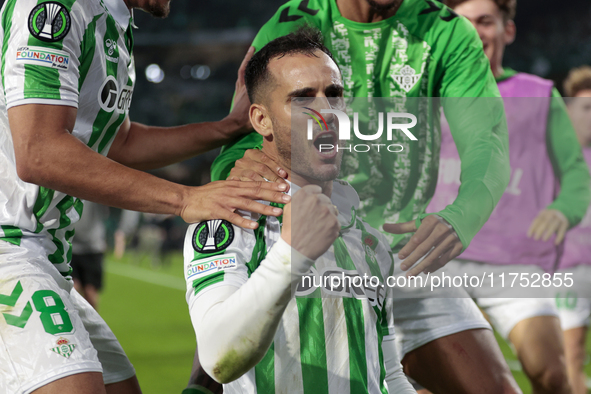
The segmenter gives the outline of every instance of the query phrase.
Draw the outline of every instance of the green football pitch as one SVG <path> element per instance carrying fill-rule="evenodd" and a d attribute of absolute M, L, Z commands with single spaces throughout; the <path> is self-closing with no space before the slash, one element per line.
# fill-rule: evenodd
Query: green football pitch
<path fill-rule="evenodd" d="M 105 271 L 105 287 L 101 296 L 100 313 L 115 333 L 136 369 L 138 378 L 144 394 L 180 394 L 189 377 L 195 348 L 195 339 L 185 299 L 185 284 L 183 276 L 182 258 L 179 254 L 171 257 L 167 265 L 154 267 L 147 257 L 130 253 L 118 262 L 109 255 L 106 260 Z M 520 371 L 519 364 L 508 345 L 502 339 L 498 342 L 518 382 L 525 394 L 531 393 L 531 389 L 524 374 Z M 591 377 L 591 365 L 587 364 L 587 374 Z M 588 350 L 591 351 L 591 337 L 588 341 Z M 215 340 L 214 332 L 211 340 Z"/>

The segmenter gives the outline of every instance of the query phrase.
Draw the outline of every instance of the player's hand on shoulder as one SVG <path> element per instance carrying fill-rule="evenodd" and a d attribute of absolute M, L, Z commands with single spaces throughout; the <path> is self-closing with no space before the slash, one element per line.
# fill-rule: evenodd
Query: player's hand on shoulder
<path fill-rule="evenodd" d="M 282 210 L 256 201 L 261 200 L 284 204 L 291 201 L 291 197 L 284 193 L 287 189 L 285 184 L 265 182 L 216 181 L 200 187 L 190 187 L 183 197 L 182 209 L 179 214 L 188 224 L 213 219 L 224 219 L 235 225 L 248 229 L 254 229 L 258 226 L 256 222 L 242 217 L 236 211 L 241 210 L 269 216 L 278 216 L 282 214 Z"/>
<path fill-rule="evenodd" d="M 456 232 L 450 224 L 444 219 L 437 215 L 428 215 L 422 221 L 418 229 L 414 221 L 392 224 L 383 224 L 384 231 L 394 234 L 402 234 L 414 232 L 408 243 L 399 251 L 398 257 L 404 260 L 400 268 L 405 271 L 412 267 L 406 276 L 416 276 L 423 272 L 425 273 L 434 272 L 456 257 L 462 252 L 463 246 Z M 413 265 L 423 257 L 426 257 L 419 263 L 413 267 Z"/>
<path fill-rule="evenodd" d="M 308 185 L 299 190 L 294 194 L 292 202 L 286 205 L 284 209 L 282 233 L 281 237 L 297 251 L 311 260 L 315 260 L 327 251 L 339 235 L 340 225 L 337 218 L 338 212 L 329 197 L 322 193 L 322 189 L 315 185 Z"/>
<path fill-rule="evenodd" d="M 536 217 L 533 221 L 527 233 L 527 236 L 536 240 L 548 241 L 556 233 L 555 243 L 557 245 L 562 242 L 569 227 L 569 221 L 561 211 L 554 209 L 543 209 Z"/>
<path fill-rule="evenodd" d="M 259 149 L 250 149 L 245 151 L 245 153 L 243 157 L 235 162 L 235 166 L 230 172 L 228 180 L 255 181 L 262 181 L 267 180 L 273 182 L 286 183 L 284 178 L 287 177 L 287 172 L 283 169 L 275 162 Z"/>

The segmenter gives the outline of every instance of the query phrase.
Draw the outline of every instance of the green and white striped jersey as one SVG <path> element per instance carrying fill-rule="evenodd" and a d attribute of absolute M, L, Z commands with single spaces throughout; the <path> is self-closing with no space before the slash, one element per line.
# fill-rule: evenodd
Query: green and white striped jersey
<path fill-rule="evenodd" d="M 1 66 L 2 95 L 0 95 L 0 207 L 0 240 L 27 248 L 40 248 L 63 276 L 70 274 L 71 240 L 74 234 L 73 225 L 81 216 L 83 205 L 81 200 L 53 190 L 24 182 L 17 177 L 14 151 L 7 113 L 8 108 L 26 104 L 43 104 L 73 106 L 78 109 L 73 135 L 95 151 L 106 155 L 120 126 L 128 114 L 135 78 L 132 50 L 131 15 L 123 0 L 7 0 L 2 8 L 0 39 L 2 43 Z"/>
<path fill-rule="evenodd" d="M 360 199 L 352 186 L 335 180 L 331 199 L 338 208 L 342 227 L 341 235 L 324 255 L 317 259 L 310 271 L 299 284 L 295 298 L 291 299 L 283 315 L 271 346 L 260 363 L 234 382 L 224 385 L 224 394 L 269 394 L 273 393 L 306 394 L 384 394 L 388 392 L 384 381 L 386 374 L 381 344 L 384 338 L 394 335 L 392 296 L 385 284 L 385 279 L 393 273 L 394 265 L 388 241 L 383 235 L 355 216 Z M 281 218 L 259 217 L 257 230 L 246 230 L 222 221 L 210 221 L 191 225 L 187 232 L 184 251 L 187 298 L 190 307 L 200 302 L 213 303 L 207 294 L 209 290 L 222 286 L 242 287 L 265 258 L 268 251 L 279 240 L 281 229 Z M 375 279 L 360 286 L 349 286 L 349 282 L 331 287 L 330 280 L 334 277 L 352 278 L 365 276 Z M 292 192 L 299 188 L 292 184 Z"/>

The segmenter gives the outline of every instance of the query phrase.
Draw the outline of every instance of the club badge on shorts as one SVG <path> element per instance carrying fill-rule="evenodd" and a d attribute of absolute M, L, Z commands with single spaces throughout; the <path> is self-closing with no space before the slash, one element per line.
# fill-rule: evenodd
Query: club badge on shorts
<path fill-rule="evenodd" d="M 28 26 L 30 33 L 36 38 L 42 41 L 49 42 L 55 42 L 64 38 L 68 33 L 70 29 L 71 23 L 70 15 L 67 9 L 61 3 L 50 1 L 39 4 L 29 13 Z"/>
<path fill-rule="evenodd" d="M 232 242 L 234 238 L 234 230 L 231 223 L 225 220 L 210 220 L 208 221 L 199 223 L 195 228 L 192 239 L 192 243 L 194 250 L 200 253 L 213 253 L 221 251 L 227 248 Z"/>
<path fill-rule="evenodd" d="M 68 340 L 62 337 L 60 337 L 57 341 L 57 347 L 51 348 L 52 351 L 66 358 L 69 358 L 73 352 L 76 346 L 75 344 L 69 344 Z"/>

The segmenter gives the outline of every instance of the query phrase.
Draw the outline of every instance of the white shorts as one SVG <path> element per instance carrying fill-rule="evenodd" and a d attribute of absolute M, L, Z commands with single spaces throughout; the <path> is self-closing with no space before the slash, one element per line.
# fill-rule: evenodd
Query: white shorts
<path fill-rule="evenodd" d="M 525 287 L 518 290 L 516 286 L 510 288 L 509 284 L 514 278 L 507 273 L 525 273 L 527 278 L 531 278 L 532 274 L 541 275 L 545 273 L 541 268 L 531 265 L 525 265 L 503 266 L 463 260 L 452 260 L 443 269 L 448 275 L 462 275 L 475 276 L 482 278 L 484 273 L 485 281 L 479 287 L 465 287 L 467 293 L 475 300 L 478 305 L 488 316 L 495 329 L 506 339 L 511 331 L 519 322 L 529 318 L 540 316 L 551 316 L 558 317 L 558 313 L 553 296 L 554 291 L 552 287 L 545 288 L 541 287 L 535 289 L 536 298 L 516 297 L 511 296 L 528 294 L 529 289 Z M 502 287 L 498 276 L 505 273 L 504 287 Z M 491 282 L 491 274 L 495 282 Z"/>
<path fill-rule="evenodd" d="M 0 394 L 27 394 L 62 377 L 85 372 L 102 372 L 105 385 L 129 379 L 135 375 L 135 371 L 113 333 L 99 315 L 72 287 L 71 281 L 55 278 L 55 273 L 50 274 L 45 271 L 56 270 L 44 257 L 34 256 L 24 248 L 9 246 L 0 241 L 0 339 Z"/>
<path fill-rule="evenodd" d="M 585 265 L 582 265 L 558 271 L 564 273 L 572 273 L 575 280 L 576 285 L 571 288 L 567 288 L 557 289 L 555 297 L 563 331 L 581 327 L 589 327 L 591 320 L 591 299 L 587 298 L 589 290 L 591 287 L 591 266 Z"/>
<path fill-rule="evenodd" d="M 395 288 L 393 304 L 394 310 L 394 319 L 396 334 L 396 342 L 401 361 L 406 354 L 434 340 L 463 331 L 474 329 L 492 329 L 475 303 L 463 288 L 455 289 L 436 288 L 432 292 L 430 289 L 402 290 Z M 394 256 L 395 267 L 400 267 L 401 260 Z"/>

